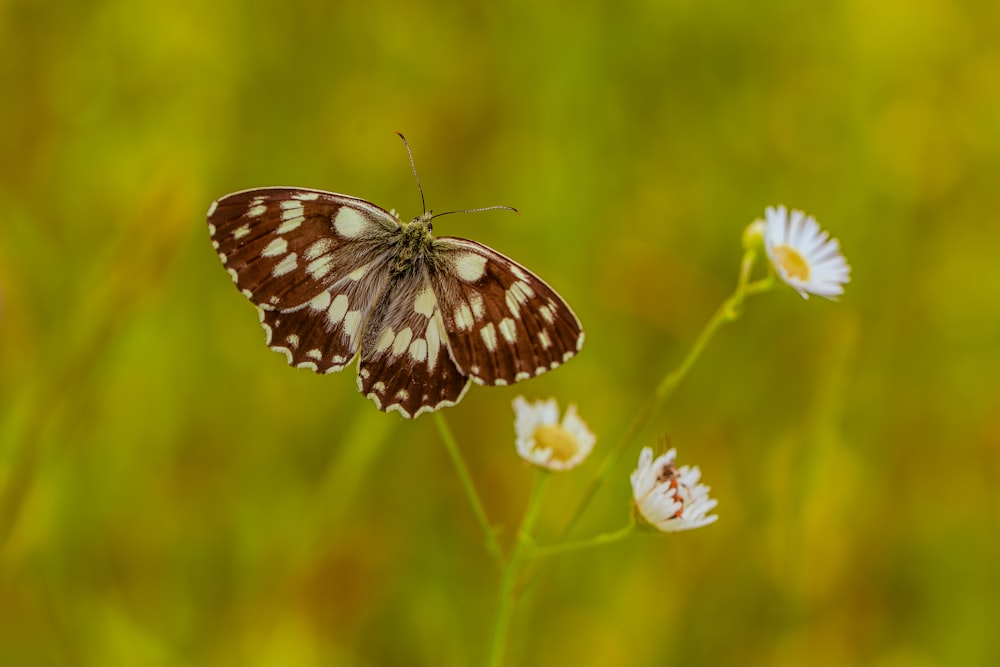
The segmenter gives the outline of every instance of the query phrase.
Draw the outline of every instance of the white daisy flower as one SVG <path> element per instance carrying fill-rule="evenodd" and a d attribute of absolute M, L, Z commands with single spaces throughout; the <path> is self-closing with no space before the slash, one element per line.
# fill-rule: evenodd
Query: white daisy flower
<path fill-rule="evenodd" d="M 701 527 L 717 521 L 718 515 L 705 515 L 717 506 L 717 501 L 708 497 L 709 487 L 699 483 L 700 471 L 697 467 L 684 466 L 678 469 L 675 465 L 676 449 L 671 449 L 654 460 L 652 449 L 646 446 L 641 452 L 637 469 L 630 476 L 635 505 L 643 522 L 663 532 L 673 532 Z"/>
<path fill-rule="evenodd" d="M 515 414 L 516 447 L 519 455 L 529 463 L 554 471 L 568 470 L 580 464 L 592 450 L 597 439 L 577 414 L 575 405 L 570 405 L 560 425 L 558 404 L 554 399 L 529 403 L 522 397 L 517 397 L 513 402 Z"/>
<path fill-rule="evenodd" d="M 770 261 L 780 278 L 807 299 L 810 293 L 833 300 L 843 293 L 843 285 L 849 282 L 850 268 L 840 250 L 838 241 L 821 229 L 814 217 L 805 215 L 802 211 L 794 210 L 789 214 L 785 206 L 767 207 L 764 234 L 765 249 Z"/>

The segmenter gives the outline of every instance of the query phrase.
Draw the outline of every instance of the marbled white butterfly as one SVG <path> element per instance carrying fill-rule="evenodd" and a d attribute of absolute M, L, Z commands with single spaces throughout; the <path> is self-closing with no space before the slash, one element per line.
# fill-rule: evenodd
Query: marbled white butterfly
<path fill-rule="evenodd" d="M 295 187 L 269 187 L 231 193 L 212 203 L 206 216 L 212 244 L 239 290 L 257 307 L 270 349 L 284 353 L 290 365 L 325 374 L 343 369 L 360 352 L 358 388 L 383 411 L 394 410 L 409 418 L 460 402 L 471 381 L 486 385 L 508 385 L 555 368 L 578 353 L 585 339 L 580 323 L 567 303 L 539 277 L 507 257 L 479 243 L 461 238 L 431 236 L 433 214 L 428 211 L 408 222 L 370 202 L 346 195 Z"/>

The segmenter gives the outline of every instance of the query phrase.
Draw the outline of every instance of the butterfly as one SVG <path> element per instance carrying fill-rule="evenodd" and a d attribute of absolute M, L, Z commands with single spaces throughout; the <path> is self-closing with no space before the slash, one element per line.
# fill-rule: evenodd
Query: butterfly
<path fill-rule="evenodd" d="M 290 365 L 324 374 L 341 370 L 359 356 L 358 389 L 384 411 L 396 411 L 409 419 L 460 402 L 471 382 L 502 387 L 538 375 L 571 359 L 585 342 L 581 324 L 567 303 L 537 275 L 495 250 L 468 239 L 432 236 L 432 214 L 429 210 L 407 222 L 365 199 L 313 189 L 290 187 L 266 187 L 227 194 L 211 204 L 206 217 L 212 244 L 237 288 L 256 306 L 269 348 L 284 353 Z"/>

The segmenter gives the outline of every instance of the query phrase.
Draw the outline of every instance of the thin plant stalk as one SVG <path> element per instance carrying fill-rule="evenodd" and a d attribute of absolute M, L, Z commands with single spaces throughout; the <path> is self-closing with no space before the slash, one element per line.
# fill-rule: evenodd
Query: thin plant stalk
<path fill-rule="evenodd" d="M 529 558 L 536 559 L 546 558 L 571 552 L 583 550 L 606 545 L 618 542 L 632 535 L 636 527 L 634 517 L 627 525 L 618 530 L 600 534 L 590 538 L 544 546 L 535 546 L 528 555 Z"/>
<path fill-rule="evenodd" d="M 548 471 L 539 469 L 536 475 L 529 501 L 516 536 L 509 559 L 506 564 L 501 582 L 496 614 L 487 665 L 491 667 L 498 667 L 502 665 L 515 599 L 514 589 L 521 563 L 525 558 L 527 549 L 532 542 L 531 534 L 540 512 L 541 500 L 549 475 Z"/>
<path fill-rule="evenodd" d="M 734 291 L 720 306 L 703 328 L 688 353 L 677 367 L 662 378 L 652 394 L 629 425 L 622 436 L 607 455 L 583 493 L 579 502 L 557 538 L 557 544 L 566 538 L 605 481 L 609 472 L 619 461 L 624 453 L 638 438 L 645 428 L 660 411 L 667 400 L 701 356 L 712 338 L 722 325 L 737 320 L 742 314 L 742 306 L 748 297 L 770 289 L 776 284 L 773 268 L 767 277 L 751 282 L 750 277 L 759 253 L 756 248 L 750 248 L 744 253 L 737 285 Z M 521 593 L 530 586 L 545 565 L 543 562 L 535 571 L 527 576 L 520 588 Z"/>
<path fill-rule="evenodd" d="M 435 411 L 433 414 L 436 425 L 457 472 L 462 486 L 469 500 L 474 514 L 484 534 L 487 551 L 501 569 L 504 565 L 504 559 L 502 550 L 497 539 L 496 533 L 488 518 L 482 502 L 473 482 L 471 475 L 453 435 L 444 417 L 440 411 Z"/>

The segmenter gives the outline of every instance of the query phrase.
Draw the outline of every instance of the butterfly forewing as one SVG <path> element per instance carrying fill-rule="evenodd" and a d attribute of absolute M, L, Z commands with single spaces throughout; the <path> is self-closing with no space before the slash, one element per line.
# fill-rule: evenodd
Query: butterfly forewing
<path fill-rule="evenodd" d="M 435 253 L 438 258 L 438 270 L 431 273 L 431 281 L 439 301 L 453 359 L 463 372 L 478 383 L 492 385 L 510 384 L 553 369 L 573 356 L 582 346 L 584 337 L 580 323 L 566 302 L 540 278 L 519 264 L 486 246 L 468 240 L 446 237 L 436 240 Z"/>
<path fill-rule="evenodd" d="M 253 303 L 265 309 L 286 309 L 299 306 L 316 297 L 334 282 L 360 269 L 385 253 L 385 243 L 399 226 L 389 213 L 362 200 L 320 191 L 291 188 L 267 188 L 238 192 L 225 196 L 214 203 L 208 216 L 209 230 L 216 250 L 237 286 Z"/>

